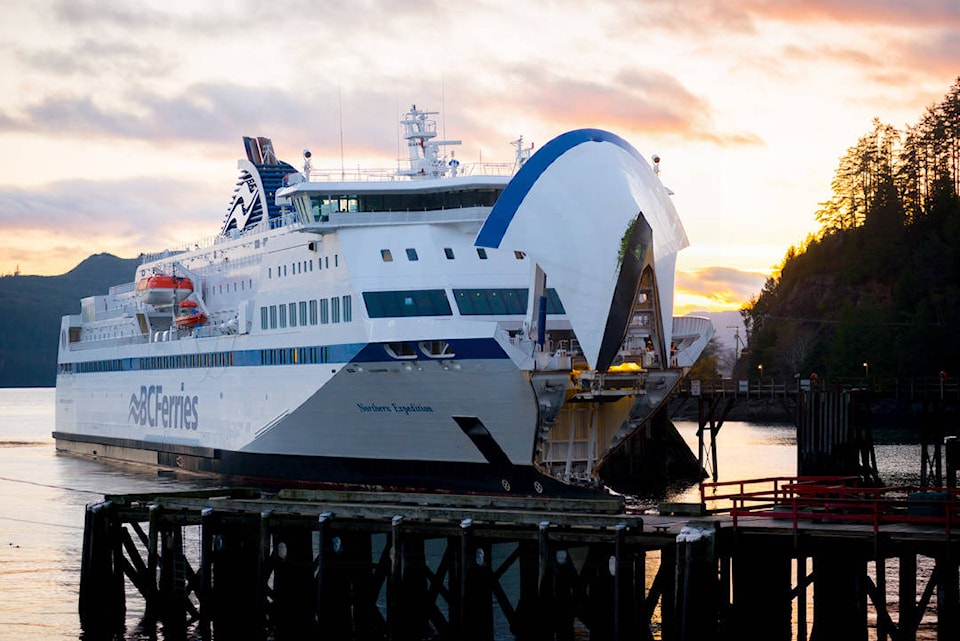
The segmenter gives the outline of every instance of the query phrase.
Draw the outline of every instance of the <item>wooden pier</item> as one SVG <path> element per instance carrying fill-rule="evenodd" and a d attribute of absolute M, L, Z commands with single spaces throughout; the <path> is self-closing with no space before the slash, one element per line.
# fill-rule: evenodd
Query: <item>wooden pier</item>
<path fill-rule="evenodd" d="M 914 639 L 924 617 L 936 619 L 937 640 L 960 639 L 958 564 L 960 560 L 960 502 L 956 491 L 920 496 L 886 496 L 849 485 L 849 479 L 766 479 L 752 483 L 703 485 L 703 504 L 666 506 L 658 516 L 629 514 L 620 499 L 558 500 L 493 497 L 293 491 L 270 495 L 251 490 L 222 490 L 108 497 L 87 507 L 79 610 L 85 640 L 110 639 L 131 629 L 127 607 L 136 614 L 136 634 L 171 639 L 449 639 L 454 640 L 533 639 L 690 640 L 731 638 L 739 640 Z M 889 600 L 887 565 L 895 559 L 898 599 Z M 932 564 L 929 577 L 916 570 Z"/>

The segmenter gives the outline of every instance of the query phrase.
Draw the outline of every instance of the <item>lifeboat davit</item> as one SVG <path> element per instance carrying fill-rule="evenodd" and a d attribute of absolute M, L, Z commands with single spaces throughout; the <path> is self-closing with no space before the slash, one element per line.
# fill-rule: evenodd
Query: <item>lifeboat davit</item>
<path fill-rule="evenodd" d="M 206 315 L 200 310 L 196 301 L 190 300 L 184 300 L 179 303 L 178 313 L 174 321 L 178 327 L 188 328 L 203 325 L 207 319 Z"/>
<path fill-rule="evenodd" d="M 168 307 L 178 303 L 193 292 L 193 283 L 189 278 L 179 277 L 163 274 L 156 274 L 140 279 L 136 286 L 136 291 L 139 301 L 157 307 Z"/>

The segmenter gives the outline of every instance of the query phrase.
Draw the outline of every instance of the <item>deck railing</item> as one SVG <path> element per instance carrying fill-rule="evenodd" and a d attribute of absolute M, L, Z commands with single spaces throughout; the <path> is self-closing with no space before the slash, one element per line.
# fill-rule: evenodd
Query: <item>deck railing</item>
<path fill-rule="evenodd" d="M 787 380 L 765 379 L 684 379 L 678 391 L 681 395 L 722 396 L 734 396 L 758 399 L 769 398 L 782 398 L 796 396 L 799 391 L 846 391 L 857 390 L 866 391 L 880 397 L 907 400 L 931 400 L 960 399 L 960 377 L 948 377 L 930 376 L 928 377 L 886 378 L 863 377 L 833 378 L 828 380 L 794 379 Z"/>
<path fill-rule="evenodd" d="M 701 501 L 709 513 L 726 513 L 731 515 L 735 528 L 743 517 L 789 520 L 796 531 L 802 521 L 870 525 L 875 533 L 884 525 L 895 524 L 931 525 L 943 528 L 948 536 L 954 528 L 960 527 L 960 489 L 954 488 L 904 486 L 890 487 L 860 487 L 858 477 L 777 477 L 701 484 Z"/>

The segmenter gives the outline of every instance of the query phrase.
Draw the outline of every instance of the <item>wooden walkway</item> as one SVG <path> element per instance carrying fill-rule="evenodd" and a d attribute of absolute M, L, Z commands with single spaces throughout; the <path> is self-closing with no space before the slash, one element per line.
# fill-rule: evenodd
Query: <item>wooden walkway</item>
<path fill-rule="evenodd" d="M 342 639 L 445 639 L 468 640 L 572 638 L 586 633 L 592 639 L 652 641 L 655 628 L 665 641 L 715 638 L 721 629 L 762 630 L 765 641 L 804 639 L 816 629 L 827 638 L 866 639 L 868 602 L 877 614 L 882 638 L 910 638 L 925 617 L 935 616 L 941 639 L 958 639 L 960 522 L 856 522 L 783 512 L 788 492 L 778 483 L 774 505 L 761 492 L 740 490 L 721 513 L 706 514 L 703 504 L 665 506 L 662 514 L 631 514 L 618 496 L 567 500 L 533 498 L 357 493 L 287 490 L 274 494 L 238 489 L 138 495 L 111 495 L 87 508 L 80 595 L 81 620 L 86 640 L 107 639 L 132 627 L 127 618 L 128 582 L 140 597 L 138 632 L 149 635 L 162 627 L 163 640 L 195 638 L 297 639 L 322 632 Z M 888 608 L 886 592 L 886 560 L 899 559 L 900 602 Z M 923 580 L 915 569 L 921 555 L 935 560 L 936 570 Z M 805 621 L 809 586 L 814 585 L 813 621 Z M 793 611 L 804 612 L 794 635 Z"/>

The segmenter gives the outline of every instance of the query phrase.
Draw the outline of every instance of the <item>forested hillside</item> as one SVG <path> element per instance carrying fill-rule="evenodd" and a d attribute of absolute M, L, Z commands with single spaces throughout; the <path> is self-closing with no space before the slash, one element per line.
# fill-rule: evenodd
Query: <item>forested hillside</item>
<path fill-rule="evenodd" d="M 960 375 L 960 128 L 960 78 L 940 102 L 928 108 L 916 124 L 900 131 L 875 119 L 872 130 L 857 141 L 840 160 L 832 185 L 833 196 L 817 213 L 819 232 L 788 252 L 778 274 L 768 280 L 760 295 L 742 310 L 749 341 L 746 367 L 753 376 L 762 364 L 764 374 L 785 378 L 817 372 L 819 377 L 880 376 L 936 376 L 941 371 Z"/>
<path fill-rule="evenodd" d="M 0 387 L 24 387 L 51 386 L 55 385 L 57 348 L 61 316 L 80 313 L 80 297 L 106 293 L 110 286 L 132 280 L 138 259 L 121 259 L 109 254 L 99 254 L 89 257 L 68 273 L 57 276 L 7 276 L 0 278 L 0 299 L 3 303 L 3 313 L 0 317 Z"/>

